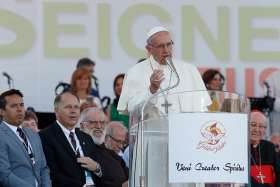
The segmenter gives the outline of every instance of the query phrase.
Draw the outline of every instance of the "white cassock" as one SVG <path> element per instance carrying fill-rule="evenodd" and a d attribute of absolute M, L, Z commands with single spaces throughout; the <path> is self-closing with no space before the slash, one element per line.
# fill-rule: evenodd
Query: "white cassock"
<path fill-rule="evenodd" d="M 201 76 L 195 66 L 183 62 L 178 60 L 173 60 L 176 69 L 180 78 L 180 82 L 178 86 L 164 94 L 161 94 L 146 105 L 155 106 L 150 109 L 157 109 L 160 114 L 165 113 L 166 108 L 162 106 L 166 100 L 172 105 L 168 107 L 168 113 L 177 112 L 207 111 L 207 106 L 211 104 L 211 100 L 207 92 Z M 145 120 L 144 125 L 145 136 L 144 143 L 144 151 L 145 155 L 144 161 L 145 169 L 145 187 L 175 187 L 196 186 L 199 184 L 168 184 L 168 119 L 159 114 L 156 118 Z M 149 88 L 151 75 L 155 69 L 159 69 L 163 70 L 165 78 L 161 84 L 161 89 L 165 89 L 165 88 L 176 84 L 177 78 L 175 74 L 168 65 L 161 65 L 151 56 L 146 60 L 137 64 L 129 70 L 125 77 L 118 105 L 118 110 L 122 112 L 128 111 L 130 112 L 139 107 L 141 107 L 141 103 L 149 98 L 151 95 Z M 137 145 L 138 138 L 135 138 L 135 144 L 131 145 L 133 154 L 130 156 L 132 169 L 130 173 L 130 187 L 139 187 L 139 182 L 138 177 L 140 174 L 140 139 Z M 136 130 L 137 129 L 135 125 L 131 123 L 130 133 L 136 135 L 140 136 Z M 134 171 L 136 174 L 137 179 L 133 177 Z M 137 151 L 137 160 L 135 160 L 135 156 Z M 180 92 L 188 92 L 186 93 L 176 94 Z M 192 91 L 201 91 L 199 92 L 190 92 Z M 149 114 L 153 112 L 149 110 Z"/>
<path fill-rule="evenodd" d="M 209 95 L 205 93 L 206 89 L 200 74 L 195 66 L 178 60 L 173 60 L 176 69 L 179 75 L 180 79 L 180 84 L 175 88 L 169 91 L 168 92 L 168 96 L 164 95 L 166 96 L 159 97 L 151 102 L 164 111 L 164 107 L 160 106 L 164 103 L 164 97 L 168 99 L 168 102 L 172 104 L 169 108 L 170 112 L 197 111 L 204 111 L 206 106 L 208 106 L 211 102 Z M 140 104 L 144 101 L 148 99 L 151 95 L 149 88 L 150 82 L 150 77 L 154 69 L 159 69 L 163 70 L 165 78 L 161 84 L 161 89 L 165 89 L 166 87 L 171 86 L 175 84 L 177 80 L 175 73 L 171 71 L 169 65 L 161 65 L 151 56 L 146 60 L 137 64 L 129 70 L 126 74 L 123 85 L 121 94 L 118 105 L 118 111 L 122 112 L 129 111 L 133 111 Z M 189 93 L 183 94 L 182 92 L 190 92 L 193 91 L 201 91 L 203 92 Z M 175 93 L 182 93 L 182 94 L 169 95 Z"/>

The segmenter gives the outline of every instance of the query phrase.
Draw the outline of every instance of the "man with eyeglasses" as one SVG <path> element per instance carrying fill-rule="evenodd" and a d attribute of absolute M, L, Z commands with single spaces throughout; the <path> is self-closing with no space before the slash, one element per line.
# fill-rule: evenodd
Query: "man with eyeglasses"
<path fill-rule="evenodd" d="M 116 121 L 113 121 L 109 123 L 107 128 L 105 140 L 105 144 L 106 148 L 112 150 L 117 154 L 120 156 L 122 156 L 124 147 L 126 145 L 127 131 L 126 127 L 120 122 Z"/>
<path fill-rule="evenodd" d="M 112 150 L 106 148 L 104 142 L 106 134 L 107 124 L 107 118 L 103 111 L 97 108 L 91 107 L 93 108 L 88 108 L 84 110 L 81 114 L 80 120 L 79 121 L 82 132 L 83 131 L 90 135 L 93 139 L 96 145 L 96 156 L 97 156 L 103 172 L 102 180 L 101 183 L 107 187 L 126 187 L 128 178 L 128 169 L 125 164 L 121 157 Z M 120 141 L 117 138 L 116 141 Z"/>
<path fill-rule="evenodd" d="M 261 112 L 257 111 L 250 112 L 249 125 L 250 133 L 251 153 L 250 157 L 251 163 L 250 175 L 251 175 L 251 187 L 265 186 L 269 186 L 280 187 L 280 162 L 276 152 L 273 144 L 268 141 L 263 140 L 267 126 L 266 118 Z"/>
<path fill-rule="evenodd" d="M 89 135 L 81 131 L 75 127 L 80 116 L 80 106 L 78 97 L 70 92 L 64 92 L 56 96 L 54 103 L 54 108 L 57 121 L 50 126 L 40 131 L 39 134 L 41 138 L 43 147 L 46 157 L 47 163 L 50 169 L 50 174 L 53 187 L 96 187 L 103 186 L 100 181 L 102 177 L 103 172 L 99 162 L 93 140 Z"/>
<path fill-rule="evenodd" d="M 102 145 L 104 142 L 106 133 L 105 130 L 106 124 L 108 123 L 108 119 L 106 115 L 105 115 L 103 111 L 95 107 L 89 107 L 91 108 L 86 108 L 86 109 L 82 111 L 81 116 L 79 120 L 79 123 L 83 131 L 91 136 L 93 140 L 96 145 Z"/>
<path fill-rule="evenodd" d="M 147 34 L 146 43 L 147 57 L 144 61 L 133 66 L 126 74 L 123 84 L 122 91 L 117 108 L 119 112 L 123 113 L 135 111 L 136 107 L 140 108 L 141 104 L 154 96 L 153 95 L 158 94 L 158 97 L 153 99 L 147 103 L 144 113 L 145 119 L 157 119 L 163 114 L 180 112 L 201 111 L 207 110 L 207 106 L 211 104 L 211 100 L 207 92 L 202 92 L 190 93 L 191 91 L 206 90 L 205 86 L 202 80 L 201 76 L 196 67 L 189 63 L 173 58 L 173 51 L 175 43 L 172 39 L 170 33 L 167 28 L 160 26 L 151 28 Z M 147 166 L 148 170 L 146 178 L 147 186 L 170 186 L 167 178 L 162 176 L 167 176 L 168 166 L 168 156 L 167 143 L 159 136 L 152 136 L 144 139 L 144 143 L 147 149 L 144 155 L 150 159 L 142 159 L 150 162 L 145 165 L 152 165 L 153 167 Z M 131 152 L 136 154 L 131 157 L 132 161 L 132 170 L 134 170 L 131 184 L 138 186 L 138 173 L 140 176 L 140 154 L 140 144 L 130 145 Z M 164 131 L 168 131 L 168 125 L 163 124 L 161 129 L 160 124 L 148 124 L 149 128 L 155 126 Z M 163 92 L 169 88 L 170 90 Z M 182 186 L 189 186 L 187 185 L 179 185 Z M 159 155 L 158 157 L 154 155 Z"/>
<path fill-rule="evenodd" d="M 180 78 L 179 85 L 162 95 L 165 96 L 152 103 L 162 112 L 166 113 L 174 111 L 187 110 L 191 107 L 199 109 L 201 108 L 200 103 L 196 105 L 195 102 L 196 102 L 195 98 L 180 98 L 169 94 L 185 91 L 206 90 L 205 86 L 202 80 L 201 76 L 196 67 L 192 65 L 173 58 L 173 49 L 174 43 L 169 32 L 165 27 L 158 26 L 151 29 L 147 34 L 146 49 L 148 53 L 148 56 L 146 60 L 133 66 L 126 74 L 121 94 L 118 105 L 118 110 L 121 112 L 131 111 L 139 104 L 146 100 L 153 94 L 160 92 L 165 89 L 174 86 Z M 206 105 L 211 103 L 208 94 L 202 94 L 200 98 L 204 96 Z M 174 63 L 175 69 L 173 67 L 171 61 Z M 177 77 L 176 70 L 177 72 L 179 77 Z"/>

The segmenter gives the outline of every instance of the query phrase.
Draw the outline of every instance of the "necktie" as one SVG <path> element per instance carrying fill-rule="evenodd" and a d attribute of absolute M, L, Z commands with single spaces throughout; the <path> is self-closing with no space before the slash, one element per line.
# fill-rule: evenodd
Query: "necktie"
<path fill-rule="evenodd" d="M 70 132 L 69 136 L 70 140 L 75 152 L 78 157 L 80 156 L 79 150 L 77 148 L 76 139 L 75 141 L 74 133 L 72 132 Z"/>
<path fill-rule="evenodd" d="M 23 144 L 31 160 L 33 165 L 35 165 L 35 160 L 34 155 L 32 149 L 29 145 L 27 139 L 27 138 L 23 131 L 19 126 L 17 129 L 17 131 L 19 135 L 23 141 Z"/>
<path fill-rule="evenodd" d="M 28 145 L 29 147 L 28 143 L 27 138 L 24 133 L 22 129 L 19 127 L 18 126 L 17 131 L 19 135 L 23 141 L 24 146 L 28 153 Z"/>

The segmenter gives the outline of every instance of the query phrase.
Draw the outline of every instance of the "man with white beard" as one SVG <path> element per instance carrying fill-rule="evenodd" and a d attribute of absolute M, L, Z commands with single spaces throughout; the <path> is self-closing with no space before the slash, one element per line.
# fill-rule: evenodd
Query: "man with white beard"
<path fill-rule="evenodd" d="M 79 124 L 80 124 L 82 130 L 86 133 L 90 135 L 93 139 L 94 143 L 98 145 L 102 145 L 104 143 L 106 132 L 106 126 L 108 122 L 108 118 L 107 117 L 102 110 L 99 109 L 94 107 L 92 107 L 84 110 L 81 114 L 80 120 Z"/>
<path fill-rule="evenodd" d="M 128 169 L 125 164 L 122 158 L 115 153 L 114 151 L 107 149 L 104 145 L 106 126 L 108 122 L 107 118 L 103 111 L 95 107 L 91 107 L 84 110 L 81 115 L 79 122 L 80 124 L 81 130 L 88 134 L 93 138 L 96 148 L 96 156 L 97 156 L 103 172 L 102 183 L 107 187 L 127 187 L 128 183 L 127 184 L 128 176 Z"/>

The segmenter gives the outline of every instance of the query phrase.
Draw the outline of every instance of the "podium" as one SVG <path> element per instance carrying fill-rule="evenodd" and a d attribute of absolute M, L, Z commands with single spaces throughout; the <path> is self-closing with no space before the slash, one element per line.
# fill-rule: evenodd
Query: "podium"
<path fill-rule="evenodd" d="M 149 101 L 144 102 L 134 107 L 134 110 L 130 112 L 130 125 L 129 134 L 130 158 L 129 187 L 183 187 L 226 186 L 242 186 L 249 181 L 249 163 L 248 128 L 247 117 L 250 109 L 249 100 L 245 97 L 236 93 L 223 92 L 217 91 L 188 91 L 184 92 L 167 94 L 151 97 Z M 197 122 L 201 116 L 214 115 L 232 115 L 227 117 L 229 121 L 236 116 L 234 114 L 240 115 L 246 120 L 241 125 L 245 129 L 238 135 L 242 135 L 242 146 L 237 146 L 234 151 L 230 149 L 231 153 L 243 151 L 243 158 L 246 164 L 244 168 L 246 175 L 246 179 L 244 184 L 236 183 L 232 180 L 230 183 L 225 180 L 222 182 L 209 180 L 209 184 L 205 181 L 205 175 L 203 181 L 187 182 L 170 182 L 170 178 L 171 174 L 169 162 L 171 157 L 170 153 L 173 148 L 169 146 L 170 140 L 170 136 L 169 132 L 172 127 L 172 119 L 178 115 L 183 116 L 188 115 L 192 116 L 193 113 Z M 175 138 L 180 142 L 179 148 L 188 147 L 189 143 L 185 141 L 186 137 L 176 137 L 176 131 L 171 138 Z M 186 163 L 189 159 L 194 155 L 188 155 L 185 159 Z M 187 134 L 192 137 L 196 132 Z M 180 120 L 175 123 L 183 123 Z M 183 124 L 186 125 L 197 125 L 195 124 Z M 185 177 L 188 178 L 188 172 Z M 206 181 L 208 175 L 206 174 Z M 202 149 L 202 154 L 204 154 Z"/>

